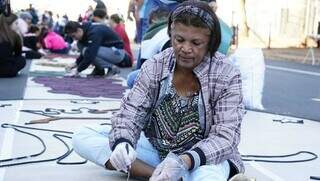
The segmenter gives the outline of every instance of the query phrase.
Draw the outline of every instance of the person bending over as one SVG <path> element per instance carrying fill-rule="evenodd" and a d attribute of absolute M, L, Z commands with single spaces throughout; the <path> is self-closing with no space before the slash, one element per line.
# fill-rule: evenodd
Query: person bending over
<path fill-rule="evenodd" d="M 152 181 L 169 180 L 175 181 L 181 179 L 195 181 L 225 181 L 231 176 L 240 172 L 244 172 L 244 167 L 238 149 L 238 145 L 240 141 L 240 127 L 244 112 L 240 73 L 225 56 L 217 51 L 221 40 L 221 35 L 218 18 L 210 8 L 207 3 L 198 1 L 185 1 L 177 6 L 175 10 L 170 13 L 168 24 L 168 32 L 173 48 L 168 48 L 144 63 L 133 87 L 127 95 L 123 97 L 119 111 L 111 120 L 113 126 L 87 126 L 77 131 L 73 137 L 73 145 L 75 150 L 80 156 L 108 169 L 126 172 L 130 171 L 131 175 L 146 177 Z"/>
<path fill-rule="evenodd" d="M 113 74 L 119 73 L 119 68 L 115 65 L 121 65 L 121 62 L 126 61 L 128 58 L 125 51 L 123 42 L 120 38 L 112 29 L 107 26 L 100 24 L 85 23 L 81 25 L 78 22 L 70 21 L 65 25 L 65 33 L 69 36 L 78 41 L 78 46 L 80 50 L 80 55 L 77 59 L 75 63 L 69 66 L 68 69 L 71 70 L 70 76 L 76 76 L 82 71 L 88 68 L 90 64 L 96 66 L 91 74 L 100 76 L 105 75 L 105 67 L 111 70 L 107 72 Z"/>
<path fill-rule="evenodd" d="M 65 42 L 64 38 L 60 35 L 57 33 L 46 27 L 42 27 L 40 31 L 39 39 L 39 43 L 40 43 L 42 48 L 45 49 L 49 50 L 51 53 L 64 54 L 68 54 L 70 47 L 67 42 Z"/>

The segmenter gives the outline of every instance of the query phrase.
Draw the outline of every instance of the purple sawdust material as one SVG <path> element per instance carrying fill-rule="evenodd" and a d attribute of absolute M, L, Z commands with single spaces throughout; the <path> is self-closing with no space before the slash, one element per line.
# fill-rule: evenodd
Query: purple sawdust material
<path fill-rule="evenodd" d="M 42 84 L 47 87 L 49 87 L 52 89 L 48 91 L 52 93 L 63 94 L 69 94 L 93 98 L 98 97 L 117 98 L 121 98 L 126 88 L 119 83 L 121 81 L 108 78 L 99 78 L 89 77 L 85 78 L 79 77 L 36 77 L 32 79 L 37 83 Z"/>

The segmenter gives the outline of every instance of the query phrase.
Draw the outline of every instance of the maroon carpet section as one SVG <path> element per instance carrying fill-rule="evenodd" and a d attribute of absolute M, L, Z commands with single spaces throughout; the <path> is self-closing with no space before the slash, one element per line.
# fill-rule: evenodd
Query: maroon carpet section
<path fill-rule="evenodd" d="M 52 93 L 63 94 L 70 94 L 75 95 L 92 98 L 100 97 L 111 98 L 121 98 L 126 88 L 126 87 L 121 85 L 119 80 L 115 80 L 110 78 L 103 78 L 89 77 L 85 78 L 79 77 L 36 77 L 32 79 L 37 83 L 42 84 L 47 87 L 49 87 L 52 89 L 48 91 Z"/>

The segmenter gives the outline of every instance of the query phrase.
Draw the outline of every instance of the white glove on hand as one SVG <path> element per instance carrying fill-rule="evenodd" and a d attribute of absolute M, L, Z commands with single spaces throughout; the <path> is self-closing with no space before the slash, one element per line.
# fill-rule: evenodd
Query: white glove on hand
<path fill-rule="evenodd" d="M 123 142 L 117 145 L 114 150 L 111 154 L 110 159 L 110 161 L 113 167 L 118 171 L 123 171 L 127 173 L 132 163 L 135 161 L 137 154 L 133 147 L 128 143 L 124 142 Z"/>
<path fill-rule="evenodd" d="M 177 155 L 171 152 L 170 152 L 164 160 L 157 166 L 152 175 L 149 181 L 177 181 L 188 173 L 188 168 L 186 163 Z"/>

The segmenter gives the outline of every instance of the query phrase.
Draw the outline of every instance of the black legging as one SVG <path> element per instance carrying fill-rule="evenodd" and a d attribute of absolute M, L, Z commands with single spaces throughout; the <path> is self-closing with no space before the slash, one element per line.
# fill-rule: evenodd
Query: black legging
<path fill-rule="evenodd" d="M 6 60 L 0 60 L 0 77 L 15 77 L 20 70 L 25 67 L 26 63 L 26 59 L 24 57 L 20 56 L 16 57 L 7 58 Z"/>

